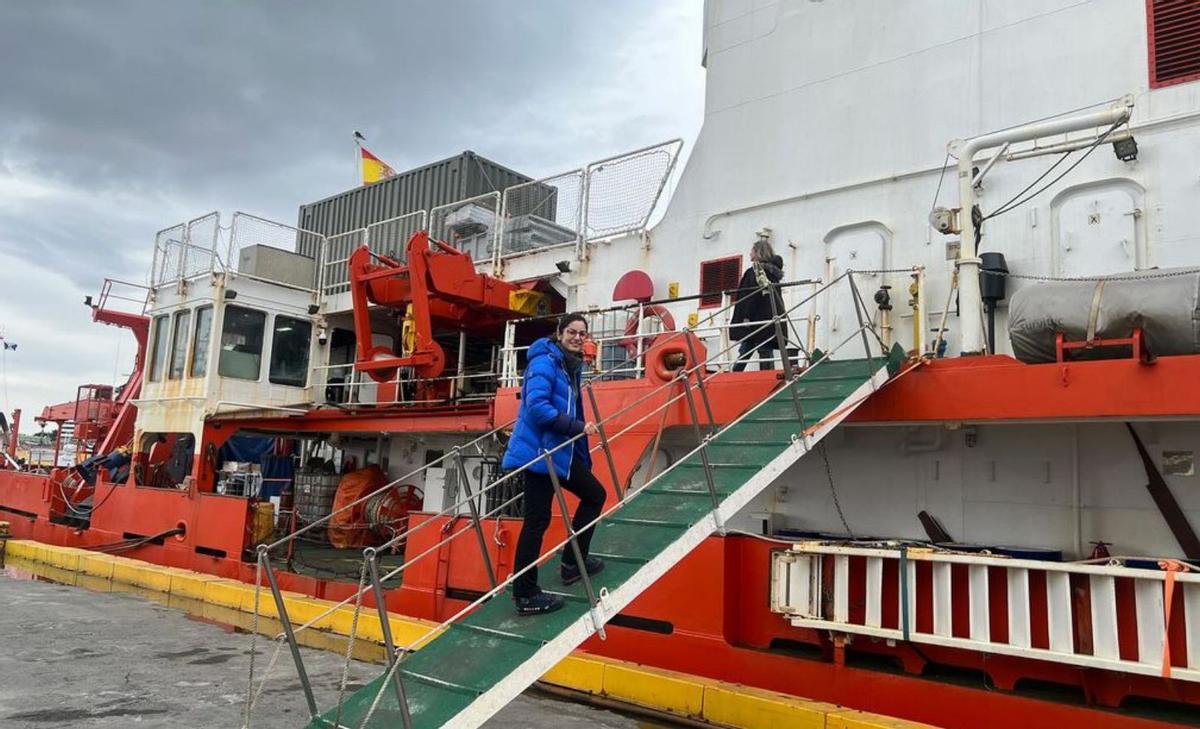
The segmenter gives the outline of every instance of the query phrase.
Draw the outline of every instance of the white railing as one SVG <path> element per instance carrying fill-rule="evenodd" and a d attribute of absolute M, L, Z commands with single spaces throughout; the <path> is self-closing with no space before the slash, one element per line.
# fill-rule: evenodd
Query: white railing
<path fill-rule="evenodd" d="M 582 240 L 585 191 L 585 169 L 577 169 L 568 172 L 513 186 L 504 190 L 501 211 L 501 234 L 493 264 L 499 265 L 501 261 L 556 247 L 578 247 Z"/>
<path fill-rule="evenodd" d="M 848 546 L 812 542 L 798 544 L 772 555 L 770 610 L 784 615 L 793 626 L 955 648 L 1190 681 L 1200 681 L 1200 574 L 1102 564 L 1049 562 L 894 545 Z M 1130 612 L 1117 598 L 1117 581 L 1132 583 L 1134 609 Z M 1169 635 L 1173 643 L 1184 632 L 1185 656 L 1163 656 Z M 1184 620 L 1172 623 L 1163 607 L 1171 599 L 1183 603 Z M 1120 635 L 1136 635 L 1137 657 L 1122 656 Z M 1087 593 L 1084 606 L 1075 599 L 1079 591 Z M 1003 600 L 1002 610 L 993 610 L 992 600 Z M 918 580 L 918 568 L 929 573 Z"/>
<path fill-rule="evenodd" d="M 442 241 L 471 256 L 473 261 L 479 263 L 492 261 L 498 251 L 501 233 L 500 214 L 502 194 L 499 190 L 432 208 L 429 213 L 429 234 L 431 238 Z"/>
<path fill-rule="evenodd" d="M 368 245 L 374 253 L 387 256 L 402 262 L 406 262 L 406 247 L 412 235 L 427 228 L 429 213 L 423 209 L 368 225 L 366 236 Z"/>
<path fill-rule="evenodd" d="M 219 213 L 213 212 L 157 232 L 149 282 L 151 287 L 161 287 L 217 273 L 260 280 L 316 293 L 320 291 L 327 245 L 326 238 L 319 234 L 242 212 L 234 213 L 229 229 L 222 226 Z M 242 259 L 242 253 L 253 247 L 262 247 L 258 257 Z M 228 240 L 222 245 L 222 233 L 228 233 Z M 283 256 L 277 259 L 270 259 L 271 255 Z"/>
<path fill-rule="evenodd" d="M 344 292 L 349 290 L 349 276 L 348 261 L 355 249 L 368 243 L 368 229 L 360 229 L 329 237 L 326 242 L 324 258 L 321 267 L 322 295 L 327 296 Z"/>
<path fill-rule="evenodd" d="M 226 229 L 215 212 L 157 232 L 150 282 L 154 287 L 219 272 L 299 288 L 325 296 L 344 293 L 349 289 L 348 258 L 355 248 L 365 244 L 375 253 L 405 261 L 407 241 L 419 230 L 470 254 L 476 263 L 489 263 L 499 272 L 504 261 L 550 249 L 575 247 L 577 258 L 586 258 L 587 243 L 644 231 L 658 207 L 683 145 L 677 139 L 592 162 L 578 169 L 370 224 L 367 228 L 329 236 L 237 211 Z M 300 282 L 292 265 L 289 275 L 273 275 L 261 259 L 251 272 L 251 260 L 241 260 L 241 253 L 252 246 L 261 246 L 312 259 L 313 280 Z M 229 237 L 222 246 L 223 233 Z"/>

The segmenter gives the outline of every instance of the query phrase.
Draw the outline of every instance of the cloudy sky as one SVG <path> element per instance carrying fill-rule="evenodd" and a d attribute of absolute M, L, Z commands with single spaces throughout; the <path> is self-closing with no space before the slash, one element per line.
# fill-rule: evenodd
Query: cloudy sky
<path fill-rule="evenodd" d="M 45 404 L 74 398 L 76 383 L 124 381 L 135 348 L 130 334 L 92 323 L 82 297 L 96 293 L 105 276 L 144 281 L 156 230 L 212 210 L 243 210 L 287 222 L 295 221 L 297 205 L 346 189 L 353 182 L 353 129 L 362 130 L 372 150 L 399 171 L 469 149 L 535 177 L 557 173 L 606 155 L 681 135 L 689 148 L 700 127 L 704 73 L 699 65 L 702 0 L 608 0 L 604 2 L 457 0 L 362 2 L 260 0 L 252 2 L 43 0 L 0 4 L 0 238 L 0 335 L 19 346 L 0 359 L 0 407 L 24 409 L 29 419 Z"/>

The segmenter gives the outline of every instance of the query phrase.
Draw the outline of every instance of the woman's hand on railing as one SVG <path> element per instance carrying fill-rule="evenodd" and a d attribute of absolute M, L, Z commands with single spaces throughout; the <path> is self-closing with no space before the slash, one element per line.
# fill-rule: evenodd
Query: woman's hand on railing
<path fill-rule="evenodd" d="M 590 422 L 586 422 L 584 426 L 584 434 L 589 436 L 594 435 L 599 431 L 595 423 Z"/>

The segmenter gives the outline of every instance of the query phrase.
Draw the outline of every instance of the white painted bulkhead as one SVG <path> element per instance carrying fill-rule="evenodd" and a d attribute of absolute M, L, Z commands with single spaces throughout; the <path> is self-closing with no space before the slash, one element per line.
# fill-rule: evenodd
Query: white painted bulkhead
<path fill-rule="evenodd" d="M 909 427 L 844 426 L 825 441 L 830 467 L 828 475 L 818 452 L 800 461 L 745 509 L 730 526 L 757 531 L 762 515 L 770 514 L 774 527 L 835 534 L 846 533 L 834 501 L 839 504 L 853 536 L 859 537 L 927 539 L 916 514 L 923 510 L 936 517 L 956 542 L 995 546 L 1015 546 L 1061 550 L 1066 558 L 1087 558 L 1095 541 L 1107 542 L 1113 555 L 1179 556 L 1180 549 L 1145 487 L 1148 480 L 1129 432 L 1121 421 L 1088 423 L 936 426 Z M 1142 422 L 1134 426 L 1161 473 L 1166 453 L 1193 457 L 1200 440 L 1200 423 Z M 1195 475 L 1167 475 L 1163 476 L 1192 525 L 1200 524 L 1200 483 Z"/>

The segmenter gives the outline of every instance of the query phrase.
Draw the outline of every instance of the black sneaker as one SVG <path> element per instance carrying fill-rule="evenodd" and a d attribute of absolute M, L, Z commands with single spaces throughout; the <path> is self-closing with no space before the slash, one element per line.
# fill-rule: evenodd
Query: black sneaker
<path fill-rule="evenodd" d="M 564 563 L 561 568 L 561 577 L 564 585 L 570 585 L 579 581 L 581 577 L 578 567 L 574 564 L 568 564 Z M 604 569 L 605 565 L 604 561 L 598 557 L 588 556 L 584 560 L 588 575 L 593 575 L 599 573 Z"/>
<path fill-rule="evenodd" d="M 543 592 L 530 597 L 521 597 L 515 598 L 516 609 L 518 614 L 523 616 L 544 614 L 553 612 L 563 607 L 564 602 L 561 597 L 548 593 Z"/>

